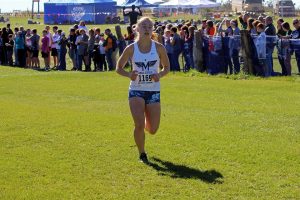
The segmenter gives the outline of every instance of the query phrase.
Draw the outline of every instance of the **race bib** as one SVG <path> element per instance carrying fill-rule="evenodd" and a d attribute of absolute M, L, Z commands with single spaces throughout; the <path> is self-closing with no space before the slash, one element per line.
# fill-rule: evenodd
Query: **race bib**
<path fill-rule="evenodd" d="M 138 84 L 148 84 L 153 83 L 152 78 L 152 74 L 149 74 L 142 72 L 140 73 L 139 73 L 137 78 Z"/>

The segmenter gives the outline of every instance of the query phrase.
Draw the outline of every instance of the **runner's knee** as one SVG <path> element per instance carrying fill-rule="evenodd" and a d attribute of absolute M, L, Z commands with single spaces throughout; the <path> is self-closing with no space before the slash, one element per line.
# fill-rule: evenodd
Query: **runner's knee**
<path fill-rule="evenodd" d="M 145 126 L 144 123 L 136 123 L 135 126 L 135 130 L 140 131 L 144 131 Z"/>
<path fill-rule="evenodd" d="M 150 127 L 147 131 L 151 134 L 153 135 L 157 133 L 158 129 L 158 127 L 154 128 Z"/>

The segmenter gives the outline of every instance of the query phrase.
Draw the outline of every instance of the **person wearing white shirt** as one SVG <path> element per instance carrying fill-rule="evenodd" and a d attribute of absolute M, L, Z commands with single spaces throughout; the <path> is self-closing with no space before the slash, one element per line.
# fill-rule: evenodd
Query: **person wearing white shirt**
<path fill-rule="evenodd" d="M 53 29 L 52 41 L 51 48 L 51 56 L 53 57 L 54 65 L 54 69 L 56 69 L 58 65 L 58 50 L 57 50 L 59 47 L 58 43 L 60 40 L 60 35 L 58 33 L 58 27 L 56 26 L 54 26 Z"/>
<path fill-rule="evenodd" d="M 83 29 L 84 31 L 85 29 L 85 33 L 88 34 L 88 28 L 86 26 L 84 21 L 80 21 L 80 23 L 78 27 L 79 30 Z"/>

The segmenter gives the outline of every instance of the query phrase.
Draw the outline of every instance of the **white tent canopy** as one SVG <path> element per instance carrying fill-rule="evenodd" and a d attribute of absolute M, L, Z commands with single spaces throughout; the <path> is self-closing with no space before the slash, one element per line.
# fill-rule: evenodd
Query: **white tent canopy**
<path fill-rule="evenodd" d="M 171 0 L 167 2 L 159 5 L 159 7 L 172 7 L 179 8 L 177 7 L 186 8 L 212 8 L 219 7 L 220 5 L 220 3 L 213 2 L 209 0 Z"/>

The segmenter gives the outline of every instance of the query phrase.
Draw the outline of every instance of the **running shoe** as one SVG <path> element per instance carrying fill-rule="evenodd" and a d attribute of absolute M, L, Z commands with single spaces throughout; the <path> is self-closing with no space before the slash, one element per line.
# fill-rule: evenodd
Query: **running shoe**
<path fill-rule="evenodd" d="M 139 158 L 140 160 L 140 162 L 142 162 L 146 164 L 150 163 L 149 162 L 147 156 L 147 154 L 145 153 L 141 153 Z"/>

